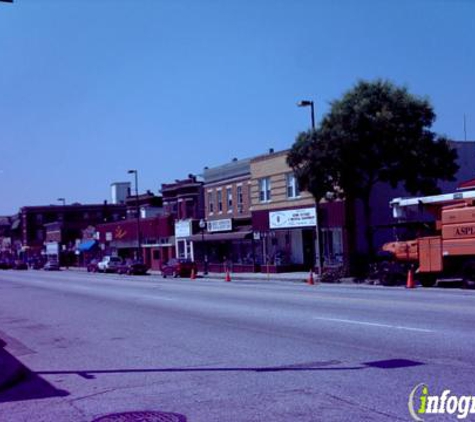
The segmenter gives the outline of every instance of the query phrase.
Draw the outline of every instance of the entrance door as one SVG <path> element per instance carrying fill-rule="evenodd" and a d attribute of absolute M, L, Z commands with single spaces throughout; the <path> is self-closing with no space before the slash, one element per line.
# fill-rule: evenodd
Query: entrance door
<path fill-rule="evenodd" d="M 304 229 L 302 231 L 303 253 L 303 260 L 305 268 L 306 269 L 314 268 L 315 264 L 315 256 L 316 258 L 315 249 L 315 229 Z"/>

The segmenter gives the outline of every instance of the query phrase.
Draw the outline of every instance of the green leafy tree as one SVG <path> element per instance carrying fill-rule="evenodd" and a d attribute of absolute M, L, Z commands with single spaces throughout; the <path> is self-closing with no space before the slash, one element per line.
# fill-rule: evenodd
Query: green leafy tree
<path fill-rule="evenodd" d="M 332 102 L 330 110 L 317 129 L 299 134 L 288 156 L 288 163 L 295 172 L 301 188 L 311 192 L 317 201 L 329 196 L 346 199 L 348 240 L 353 251 L 356 243 L 354 213 L 356 200 L 362 200 L 364 213 L 365 235 L 370 255 L 374 249 L 371 221 L 372 215 L 370 200 L 373 187 L 380 182 L 389 183 L 394 189 L 400 182 L 410 194 L 432 194 L 440 192 L 437 186 L 438 180 L 453 180 L 458 167 L 456 150 L 450 146 L 447 139 L 437 135 L 430 130 L 436 116 L 428 100 L 414 96 L 405 89 L 383 80 L 370 81 L 360 81 L 339 100 Z"/>

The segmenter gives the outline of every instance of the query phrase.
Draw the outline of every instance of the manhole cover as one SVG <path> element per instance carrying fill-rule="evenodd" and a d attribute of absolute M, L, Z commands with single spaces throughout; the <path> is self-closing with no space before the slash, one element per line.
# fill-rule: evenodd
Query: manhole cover
<path fill-rule="evenodd" d="M 112 414 L 103 416 L 94 420 L 93 422 L 186 422 L 186 418 L 182 415 L 177 414 L 173 413 L 169 413 L 154 411 L 139 411 L 137 412 L 129 412 Z"/>

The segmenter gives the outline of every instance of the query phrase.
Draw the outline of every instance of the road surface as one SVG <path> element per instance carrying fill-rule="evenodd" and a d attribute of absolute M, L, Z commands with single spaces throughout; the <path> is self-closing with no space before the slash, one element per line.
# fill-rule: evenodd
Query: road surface
<path fill-rule="evenodd" d="M 373 286 L 329 285 L 308 286 L 304 284 L 268 281 L 236 281 L 163 279 L 159 277 L 134 277 L 65 271 L 54 273 L 39 271 L 1 271 L 0 276 L 0 339 L 7 343 L 4 351 L 26 366 L 29 372 L 14 385 L 0 392 L 0 421 L 90 421 L 112 413 L 142 411 L 176 413 L 189 422 L 389 421 L 410 420 L 407 404 L 410 391 L 420 383 L 426 383 L 434 393 L 446 388 L 457 394 L 475 395 L 475 341 L 473 325 L 475 318 L 475 292 L 459 290 L 390 288 Z"/>

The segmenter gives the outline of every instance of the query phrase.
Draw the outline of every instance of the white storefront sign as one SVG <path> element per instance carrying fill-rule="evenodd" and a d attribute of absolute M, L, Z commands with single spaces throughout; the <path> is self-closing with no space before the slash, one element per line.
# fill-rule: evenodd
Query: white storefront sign
<path fill-rule="evenodd" d="M 211 220 L 207 222 L 207 228 L 208 232 L 232 231 L 232 220 L 230 219 L 220 219 L 218 220 Z"/>
<path fill-rule="evenodd" d="M 175 237 L 178 238 L 188 237 L 191 236 L 192 232 L 191 224 L 191 220 L 184 220 L 180 221 L 176 221 L 175 224 Z"/>
<path fill-rule="evenodd" d="M 316 212 L 315 208 L 305 208 L 301 209 L 287 210 L 271 212 L 269 214 L 269 223 L 271 229 L 279 229 L 288 228 L 303 227 L 316 226 Z"/>
<path fill-rule="evenodd" d="M 59 251 L 59 244 L 56 242 L 49 242 L 51 243 L 46 243 L 46 254 L 49 255 L 58 255 Z"/>

